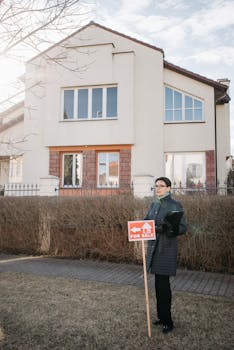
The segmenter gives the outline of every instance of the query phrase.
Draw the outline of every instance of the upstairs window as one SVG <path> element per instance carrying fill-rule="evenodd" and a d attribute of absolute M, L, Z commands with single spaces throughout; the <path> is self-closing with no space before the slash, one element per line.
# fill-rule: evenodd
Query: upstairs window
<path fill-rule="evenodd" d="M 63 90 L 63 120 L 69 120 L 102 119 L 117 119 L 117 86 L 107 86 L 104 87 L 68 89 Z"/>
<path fill-rule="evenodd" d="M 203 101 L 198 99 L 194 97 L 168 87 L 165 87 L 165 122 L 191 122 L 202 121 L 204 120 L 203 115 Z"/>
<path fill-rule="evenodd" d="M 64 119 L 73 119 L 74 115 L 74 90 L 65 90 L 64 93 Z"/>

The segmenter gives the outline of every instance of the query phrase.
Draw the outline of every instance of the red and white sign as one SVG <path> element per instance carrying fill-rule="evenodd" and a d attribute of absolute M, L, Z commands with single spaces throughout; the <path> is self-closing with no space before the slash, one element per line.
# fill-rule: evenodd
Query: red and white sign
<path fill-rule="evenodd" d="M 143 220 L 141 221 L 128 221 L 128 237 L 129 241 L 135 241 L 154 240 L 155 238 L 155 224 L 154 220 Z"/>

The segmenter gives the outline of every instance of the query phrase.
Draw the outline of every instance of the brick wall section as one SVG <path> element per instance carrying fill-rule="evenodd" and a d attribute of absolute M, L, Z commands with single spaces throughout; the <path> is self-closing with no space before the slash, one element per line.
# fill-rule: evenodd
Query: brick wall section
<path fill-rule="evenodd" d="M 83 175 L 82 188 L 78 189 L 72 189 L 60 188 L 60 195 L 105 195 L 121 193 L 123 191 L 129 191 L 131 183 L 131 149 L 120 149 L 119 154 L 120 154 L 119 163 L 119 176 L 120 184 L 119 189 L 97 189 L 97 152 L 94 150 L 83 150 Z M 60 157 L 62 154 L 62 152 L 50 150 L 49 167 L 50 175 L 54 175 L 59 177 L 61 183 L 60 162 Z"/>
<path fill-rule="evenodd" d="M 81 187 L 86 188 L 95 188 L 97 180 L 96 179 L 96 154 L 95 150 L 90 150 L 86 151 L 83 151 L 83 186 Z"/>
<path fill-rule="evenodd" d="M 216 172 L 215 151 L 213 150 L 208 150 L 210 151 L 206 151 L 206 186 L 209 187 L 215 187 L 216 185 Z"/>
<path fill-rule="evenodd" d="M 120 151 L 120 163 L 119 161 L 120 167 L 119 171 L 120 173 L 120 188 L 125 187 L 131 184 L 131 149 L 123 149 L 121 150 Z"/>
<path fill-rule="evenodd" d="M 59 151 L 51 151 L 50 149 L 49 160 L 49 174 L 52 175 L 57 176 L 59 179 L 60 175 L 60 155 Z"/>

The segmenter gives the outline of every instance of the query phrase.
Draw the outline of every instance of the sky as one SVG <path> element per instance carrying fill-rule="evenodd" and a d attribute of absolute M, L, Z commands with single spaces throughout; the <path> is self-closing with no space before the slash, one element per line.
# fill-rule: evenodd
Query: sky
<path fill-rule="evenodd" d="M 74 31 L 91 20 L 130 36 L 163 49 L 166 60 L 181 67 L 202 75 L 214 80 L 219 79 L 226 78 L 230 80 L 229 94 L 232 99 L 230 105 L 231 125 L 231 152 L 234 157 L 234 14 L 234 0 L 120 0 L 80 0 L 86 3 L 86 13 L 78 27 Z M 6 96 L 9 87 L 18 87 L 14 80 L 17 75 L 22 74 L 24 70 L 23 65 L 15 62 L 10 66 L 9 60 L 4 63 L 1 59 L 0 70 L 0 101 L 5 94 Z"/>

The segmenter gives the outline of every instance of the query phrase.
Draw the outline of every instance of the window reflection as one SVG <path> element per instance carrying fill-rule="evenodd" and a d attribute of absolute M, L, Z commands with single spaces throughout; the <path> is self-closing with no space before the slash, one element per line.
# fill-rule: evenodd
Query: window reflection
<path fill-rule="evenodd" d="M 82 154 L 64 154 L 63 161 L 63 186 L 68 187 L 76 187 L 81 186 L 82 182 Z"/>
<path fill-rule="evenodd" d="M 189 121 L 203 121 L 203 102 L 194 98 L 194 97 L 186 95 L 178 91 L 168 87 L 165 87 L 165 121 L 184 121 L 182 120 Z"/>
<path fill-rule="evenodd" d="M 98 155 L 98 185 L 101 187 L 111 187 L 115 186 L 118 187 L 119 185 L 119 153 L 113 152 L 100 152 Z"/>
<path fill-rule="evenodd" d="M 170 178 L 174 187 L 180 187 L 178 186 L 187 187 L 199 187 L 204 185 L 206 180 L 205 153 L 199 153 L 193 152 L 195 153 L 165 153 L 165 172 L 166 176 Z"/>
<path fill-rule="evenodd" d="M 74 115 L 73 116 L 74 100 L 74 90 L 65 90 L 64 93 L 64 119 L 73 119 Z"/>

